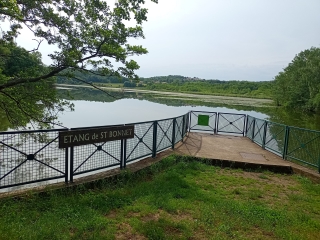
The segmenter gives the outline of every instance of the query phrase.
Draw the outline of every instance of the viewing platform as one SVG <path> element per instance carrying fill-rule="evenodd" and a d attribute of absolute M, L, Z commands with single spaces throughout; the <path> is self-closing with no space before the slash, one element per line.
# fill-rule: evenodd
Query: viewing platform
<path fill-rule="evenodd" d="M 193 157 L 204 160 L 211 165 L 223 167 L 238 168 L 246 170 L 265 170 L 277 173 L 291 174 L 295 173 L 309 178 L 315 182 L 320 183 L 320 175 L 317 171 L 283 159 L 275 154 L 263 149 L 246 137 L 240 136 L 224 135 L 208 133 L 194 132 L 189 132 L 182 142 L 177 143 L 174 149 L 168 149 L 159 153 L 154 157 L 149 157 L 139 161 L 127 165 L 127 170 L 134 172 L 141 170 L 173 154 Z M 114 169 L 96 175 L 90 176 L 75 180 L 74 184 L 79 184 L 105 178 L 111 177 L 121 173 L 121 169 Z"/>
<path fill-rule="evenodd" d="M 297 173 L 310 178 L 315 181 L 320 183 L 320 175 L 317 171 L 283 159 L 275 154 L 264 149 L 259 146 L 246 137 L 238 136 L 220 135 L 216 134 L 200 133 L 190 132 L 184 142 L 175 148 L 174 153 L 176 154 L 211 160 L 212 164 L 223 167 L 231 167 L 247 169 L 255 169 L 268 170 L 279 173 Z"/>
<path fill-rule="evenodd" d="M 114 126 L 107 126 L 67 129 L 60 129 L 5 132 L 0 132 L 0 197 L 17 194 L 32 189 L 42 191 L 47 188 L 58 188 L 75 185 L 117 175 L 123 170 L 138 171 L 172 154 L 194 157 L 198 159 L 205 159 L 207 164 L 224 167 L 265 170 L 282 173 L 297 173 L 310 178 L 316 182 L 320 182 L 320 132 L 306 129 L 302 129 L 271 122 L 243 114 L 191 111 L 184 115 L 173 118 L 146 122 L 133 123 Z"/>
<path fill-rule="evenodd" d="M 183 144 L 176 148 L 174 152 L 178 154 L 214 160 L 221 166 L 230 166 L 258 168 L 269 169 L 269 168 L 276 171 L 290 173 L 292 172 L 290 164 L 274 154 L 263 149 L 245 137 L 237 136 L 231 136 L 214 134 L 190 132 L 188 136 Z"/>

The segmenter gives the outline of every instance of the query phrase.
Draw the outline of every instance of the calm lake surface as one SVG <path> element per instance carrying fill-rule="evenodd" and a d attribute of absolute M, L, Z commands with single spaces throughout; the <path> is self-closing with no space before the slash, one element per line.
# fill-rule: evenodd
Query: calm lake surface
<path fill-rule="evenodd" d="M 110 125 L 150 121 L 176 117 L 191 111 L 201 111 L 218 112 L 247 114 L 257 118 L 263 119 L 291 126 L 316 130 L 320 131 L 320 115 L 302 112 L 297 110 L 293 110 L 275 107 L 271 100 L 204 95 L 177 93 L 147 91 L 143 90 L 135 91 L 131 89 L 125 89 L 123 93 L 118 90 L 112 92 L 109 88 L 105 90 L 117 98 L 111 97 L 103 92 L 85 87 L 73 87 L 68 86 L 63 90 L 59 89 L 60 98 L 69 99 L 75 106 L 75 111 L 71 112 L 64 112 L 59 115 L 59 122 L 64 126 L 68 128 Z M 0 131 L 8 131 L 10 128 L 9 123 L 4 116 L 0 116 Z M 71 100 L 70 95 L 74 98 Z"/>
<path fill-rule="evenodd" d="M 70 128 L 75 127 L 82 127 L 93 126 L 110 125 L 130 123 L 149 121 L 175 117 L 182 115 L 190 111 L 206 111 L 215 112 L 238 113 L 248 114 L 255 117 L 263 119 L 266 119 L 270 116 L 256 111 L 248 111 L 240 110 L 224 107 L 189 106 L 172 106 L 151 102 L 147 100 L 129 99 L 123 99 L 112 102 L 100 102 L 77 100 L 79 101 L 72 101 L 75 105 L 75 112 L 66 112 L 58 117 L 63 126 Z"/>
<path fill-rule="evenodd" d="M 105 88 L 110 94 L 121 99 L 117 100 L 100 91 L 81 86 L 81 87 L 70 87 L 66 90 L 60 90 L 61 98 L 69 99 L 68 91 L 73 97 L 72 101 L 75 105 L 75 111 L 65 113 L 60 116 L 60 120 L 67 128 L 79 127 L 109 125 L 140 122 L 158 120 L 166 118 L 176 117 L 191 111 L 204 111 L 234 113 L 248 114 L 254 117 L 291 126 L 316 130 L 320 131 L 320 115 L 276 107 L 271 100 L 207 95 L 192 94 L 168 92 L 160 92 L 130 89 L 122 89 L 122 91 Z"/>
<path fill-rule="evenodd" d="M 282 123 L 287 125 L 316 130 L 320 130 L 320 117 L 316 115 L 285 111 L 275 108 L 257 109 L 253 107 L 242 111 L 241 108 L 231 106 L 219 107 L 197 106 L 171 106 L 152 102 L 147 100 L 131 99 L 122 99 L 112 102 L 106 102 L 88 101 L 82 100 L 72 101 L 75 105 L 75 111 L 71 112 L 66 112 L 60 115 L 59 120 L 62 124 L 64 126 L 68 128 L 94 126 L 121 124 L 158 120 L 168 118 L 176 117 L 186 113 L 189 111 L 206 111 L 215 112 L 236 113 L 247 114 L 257 118 L 269 120 L 275 122 Z"/>
<path fill-rule="evenodd" d="M 82 86 L 74 87 L 67 86 L 67 90 L 60 90 L 60 97 L 70 100 L 68 92 L 74 97 L 72 101 L 75 105 L 75 111 L 62 114 L 59 119 L 67 128 L 79 127 L 109 125 L 150 121 L 176 117 L 191 111 L 203 111 L 247 114 L 257 118 L 263 119 L 291 126 L 316 130 L 320 130 L 320 115 L 293 110 L 275 107 L 272 101 L 267 99 L 257 99 L 238 97 L 232 97 L 194 94 L 167 92 L 159 92 L 143 90 L 123 89 L 121 92 L 105 88 L 113 98 L 103 92 Z M 120 98 L 118 101 L 113 97 Z"/>

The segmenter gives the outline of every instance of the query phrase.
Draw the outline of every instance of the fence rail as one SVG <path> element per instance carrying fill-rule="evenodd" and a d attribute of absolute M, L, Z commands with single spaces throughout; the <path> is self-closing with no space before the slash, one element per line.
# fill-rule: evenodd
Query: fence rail
<path fill-rule="evenodd" d="M 239 134 L 244 135 L 245 133 L 245 127 L 246 115 L 244 114 L 223 113 L 218 113 L 217 126 L 217 132 L 220 133 L 224 133 Z"/>
<path fill-rule="evenodd" d="M 66 131 L 66 129 L 61 129 L 59 130 L 37 131 L 26 131 L 8 132 L 0 133 L 0 188 L 9 187 L 63 178 L 67 181 L 68 163 L 68 149 L 59 149 L 57 140 L 59 131 Z"/>
<path fill-rule="evenodd" d="M 40 182 L 46 183 L 54 179 L 62 179 L 66 182 L 72 182 L 74 177 L 114 167 L 126 168 L 126 164 L 150 156 L 155 157 L 157 153 L 166 149 L 172 148 L 185 137 L 188 131 L 207 131 L 216 133 L 242 135 L 247 137 L 255 143 L 285 159 L 302 163 L 313 167 L 317 167 L 320 173 L 320 132 L 288 126 L 252 117 L 244 114 L 192 111 L 178 117 L 154 121 L 125 124 L 135 126 L 134 138 L 114 141 L 97 143 L 61 149 L 58 148 L 58 134 L 62 131 L 68 131 L 68 129 L 59 129 L 34 131 L 4 132 L 0 133 L 0 189 L 7 189 L 16 186 Z M 94 127 L 78 128 L 69 130 L 91 129 Z"/>
<path fill-rule="evenodd" d="M 62 131 L 68 131 L 68 129 L 61 129 L 15 132 L 4 132 L 0 133 L 0 189 L 41 182 L 45 182 L 56 179 L 63 178 L 65 182 L 72 182 L 75 177 L 105 169 L 109 169 L 115 167 L 125 168 L 126 164 L 150 156 L 155 157 L 157 153 L 169 148 L 174 148 L 175 144 L 182 140 L 187 133 L 189 113 L 179 116 L 179 117 L 155 121 L 127 124 L 125 125 L 135 125 L 134 138 L 114 141 L 97 143 L 61 149 L 58 148 L 58 134 Z M 74 128 L 69 130 L 86 130 L 99 127 L 89 127 L 87 128 Z M 123 125 L 101 126 L 106 127 L 125 126 Z"/>
<path fill-rule="evenodd" d="M 247 116 L 246 136 L 263 148 L 276 154 L 284 159 L 293 161 L 318 168 L 320 174 L 320 131 L 316 131 L 289 126 L 260 119 L 251 116 Z"/>

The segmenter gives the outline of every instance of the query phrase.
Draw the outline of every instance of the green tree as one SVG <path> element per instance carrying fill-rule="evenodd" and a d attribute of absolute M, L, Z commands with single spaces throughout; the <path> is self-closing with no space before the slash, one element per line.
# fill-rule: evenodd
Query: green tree
<path fill-rule="evenodd" d="M 58 98 L 56 92 L 54 85 L 55 81 L 52 77 L 37 82 L 25 83 L 12 87 L 1 90 L 0 99 L 0 108 L 1 112 L 4 112 L 7 118 L 11 123 L 13 127 L 22 126 L 28 123 L 35 124 L 39 127 L 49 126 L 50 124 L 54 123 L 57 117 L 58 113 L 66 108 L 72 108 L 71 104 Z M 5 58 L 2 58 L 0 66 L 1 74 L 3 78 L 11 78 L 16 76 L 21 77 L 26 77 L 43 74 L 47 71 L 47 67 L 44 66 L 41 61 L 41 55 L 37 52 L 30 53 L 24 49 L 13 45 L 7 46 Z"/>
<path fill-rule="evenodd" d="M 280 105 L 292 108 L 300 108 L 304 110 L 311 111 L 320 111 L 320 48 L 313 47 L 303 51 L 296 55 L 292 62 L 281 72 L 275 77 L 274 84 L 274 98 L 278 105 Z"/>
<path fill-rule="evenodd" d="M 53 77 L 57 76 L 69 79 L 75 78 L 84 81 L 76 76 L 74 72 L 91 73 L 97 73 L 108 76 L 122 76 L 131 79 L 139 78 L 134 72 L 140 67 L 135 61 L 127 58 L 134 55 L 146 54 L 147 50 L 141 46 L 128 44 L 129 38 L 144 38 L 142 23 L 147 20 L 147 9 L 143 7 L 145 0 L 118 0 L 114 7 L 109 4 L 114 1 L 96 0 L 0 0 L 0 21 L 10 22 L 10 30 L 2 32 L 0 39 L 0 98 L 3 104 L 17 100 L 14 94 L 25 90 L 29 84 L 33 88 L 42 88 L 43 93 L 51 87 L 50 82 Z M 14 61 L 12 51 L 23 51 L 14 45 L 14 39 L 19 36 L 21 27 L 28 28 L 39 45 L 34 49 L 28 49 L 26 57 L 31 60 L 30 64 L 19 58 L 19 62 L 12 66 L 7 63 Z M 41 47 L 42 42 L 46 42 L 50 45 L 54 45 L 58 49 L 49 55 L 52 61 L 50 66 L 40 69 L 41 61 L 37 52 Z M 38 95 L 35 101 L 45 102 L 50 99 Z M 10 109 L 6 106 L 6 111 L 14 112 L 17 103 Z M 114 67 L 114 62 L 119 63 L 120 67 Z M 149 0 L 156 3 L 158 0 Z M 33 61 L 39 59 L 38 63 Z"/>
<path fill-rule="evenodd" d="M 129 81 L 125 81 L 123 85 L 123 87 L 136 87 L 136 83 L 134 82 Z"/>

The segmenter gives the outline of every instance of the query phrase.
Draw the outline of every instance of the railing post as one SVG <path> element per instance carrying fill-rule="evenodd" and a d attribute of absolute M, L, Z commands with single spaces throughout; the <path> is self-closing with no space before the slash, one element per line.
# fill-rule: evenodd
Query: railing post
<path fill-rule="evenodd" d="M 218 134 L 219 122 L 220 113 L 216 113 L 215 124 L 214 134 Z"/>
<path fill-rule="evenodd" d="M 191 115 L 192 111 L 189 112 L 188 120 L 188 124 L 189 132 L 191 132 L 191 127 L 192 127 L 191 123 L 192 123 L 191 119 Z"/>
<path fill-rule="evenodd" d="M 247 130 L 248 122 L 248 115 L 246 115 L 245 122 L 243 130 L 243 136 L 247 136 L 247 134 L 248 128 Z"/>
<path fill-rule="evenodd" d="M 126 155 L 127 149 L 127 139 L 122 140 L 124 141 L 123 146 L 124 146 L 123 153 L 123 158 L 124 164 L 123 162 L 123 167 L 126 168 L 127 154 Z"/>
<path fill-rule="evenodd" d="M 262 148 L 265 149 L 266 138 L 267 130 L 267 121 L 265 121 L 264 124 L 264 132 L 262 142 Z"/>
<path fill-rule="evenodd" d="M 174 118 L 173 121 L 172 136 L 172 149 L 174 149 L 175 141 L 175 134 L 176 130 L 175 132 L 176 128 L 175 130 L 176 126 L 176 118 Z"/>
<path fill-rule="evenodd" d="M 182 140 L 181 139 L 182 143 L 184 141 L 185 131 L 185 127 L 186 121 L 185 120 L 185 116 L 183 116 L 182 121 L 182 132 L 181 130 Z"/>
<path fill-rule="evenodd" d="M 186 116 L 187 123 L 186 126 L 186 135 L 188 131 L 189 133 L 190 123 L 189 118 L 190 114 L 190 110 Z"/>
<path fill-rule="evenodd" d="M 154 121 L 153 132 L 153 146 L 152 157 L 155 158 L 156 156 L 157 148 L 156 150 L 157 146 L 157 128 L 158 122 L 156 121 Z"/>
<path fill-rule="evenodd" d="M 289 141 L 289 136 L 290 130 L 289 126 L 286 126 L 285 129 L 285 134 L 284 145 L 282 158 L 285 159 L 287 158 L 288 147 Z"/>
<path fill-rule="evenodd" d="M 68 149 L 70 148 L 65 148 L 65 183 L 68 183 L 68 172 L 69 158 L 69 153 Z"/>
<path fill-rule="evenodd" d="M 254 136 L 255 128 L 255 124 L 256 120 L 254 117 L 252 127 L 252 134 L 251 138 L 252 142 L 254 142 L 254 138 L 255 134 Z"/>
<path fill-rule="evenodd" d="M 122 170 L 124 167 L 124 141 L 125 140 L 121 139 L 121 143 L 120 156 L 120 169 Z"/>
<path fill-rule="evenodd" d="M 74 159 L 74 147 L 71 147 L 70 150 L 71 150 L 70 153 L 70 181 L 72 184 L 73 180 L 73 175 Z"/>
<path fill-rule="evenodd" d="M 187 124 L 185 116 L 187 115 L 183 115 L 182 122 L 183 120 L 182 125 L 182 140 L 184 138 L 185 134 L 186 130 L 185 132 L 186 126 L 186 122 Z"/>

